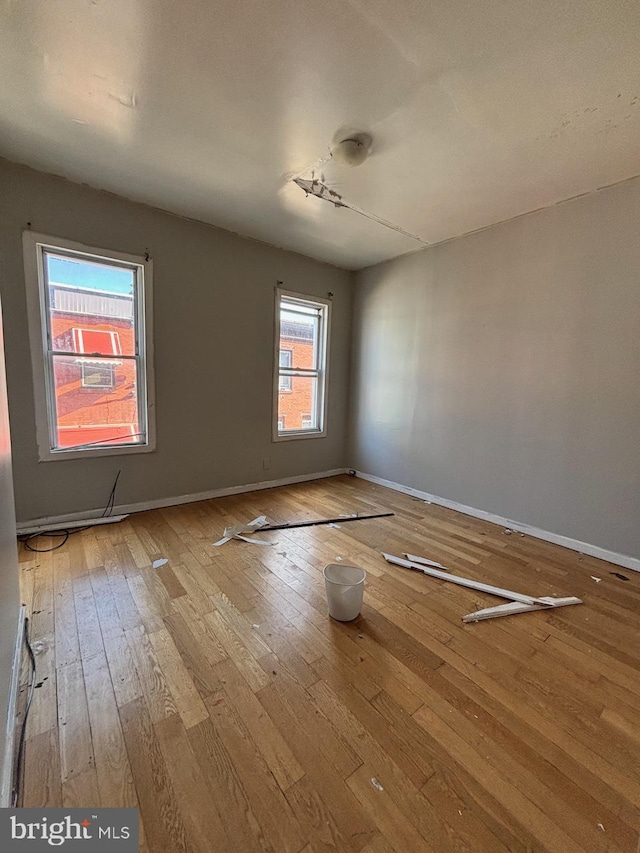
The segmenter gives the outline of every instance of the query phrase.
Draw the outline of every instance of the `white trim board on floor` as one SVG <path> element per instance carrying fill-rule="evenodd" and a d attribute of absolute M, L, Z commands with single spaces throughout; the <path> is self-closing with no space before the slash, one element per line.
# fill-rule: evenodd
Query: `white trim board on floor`
<path fill-rule="evenodd" d="M 322 472 L 317 472 L 272 480 L 246 484 L 211 490 L 204 492 L 163 498 L 123 505 L 116 505 L 113 509 L 113 515 L 123 515 L 155 509 L 173 506 L 215 498 L 244 493 L 332 477 L 346 473 L 347 468 L 338 468 Z M 90 522 L 99 518 L 103 509 L 104 508 L 62 515 L 44 517 L 17 523 L 17 530 L 20 535 L 36 532 L 46 527 L 50 529 L 54 526 L 64 527 L 65 524 L 82 521 Z"/>
<path fill-rule="evenodd" d="M 355 471 L 355 476 L 374 483 L 430 502 L 504 527 L 578 552 L 590 556 L 600 559 L 636 572 L 640 572 L 640 559 L 612 551 L 558 534 L 547 531 L 482 510 L 464 505 L 451 500 L 416 489 L 411 488 L 361 471 Z"/>
<path fill-rule="evenodd" d="M 4 765 L 1 769 L 0 786 L 0 808 L 7 808 L 11 807 L 13 787 L 13 771 L 16 742 L 16 726 L 17 702 L 21 664 L 21 656 L 23 644 L 26 610 L 25 606 L 21 604 L 17 624 L 17 632 L 15 645 L 6 722 L 6 732 L 5 739 L 6 749 L 4 759 Z"/>

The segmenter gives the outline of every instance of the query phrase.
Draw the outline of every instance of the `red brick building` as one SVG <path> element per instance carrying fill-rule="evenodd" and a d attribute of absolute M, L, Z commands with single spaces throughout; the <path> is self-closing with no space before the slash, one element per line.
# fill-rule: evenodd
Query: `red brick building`
<path fill-rule="evenodd" d="M 280 376 L 279 393 L 278 418 L 280 430 L 298 430 L 304 428 L 310 428 L 313 424 L 313 407 L 314 403 L 313 382 L 309 377 Z M 282 320 L 280 332 L 280 367 L 313 368 L 313 332 L 309 324 Z"/>
<path fill-rule="evenodd" d="M 139 431 L 135 359 L 122 359 L 122 355 L 135 355 L 135 343 L 133 319 L 134 301 L 132 296 L 113 294 L 75 286 L 50 283 L 50 310 L 53 349 L 70 355 L 54 356 L 54 377 L 58 447 L 70 447 L 106 441 L 121 443 L 135 442 Z"/>

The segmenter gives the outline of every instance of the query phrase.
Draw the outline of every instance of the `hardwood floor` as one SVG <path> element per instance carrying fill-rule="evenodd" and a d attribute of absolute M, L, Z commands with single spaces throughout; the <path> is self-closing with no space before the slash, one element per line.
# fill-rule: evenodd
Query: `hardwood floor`
<path fill-rule="evenodd" d="M 37 688 L 28 724 L 23 806 L 139 806 L 143 830 L 140 850 L 165 853 L 272 853 L 503 851 L 617 851 L 636 853 L 640 828 L 640 575 L 625 571 L 628 582 L 612 576 L 613 566 L 348 476 L 133 515 L 124 522 L 73 534 L 63 548 L 43 555 L 21 551 L 22 586 L 37 663 Z M 535 595 L 577 595 L 585 604 L 463 626 L 462 615 L 502 601 L 387 564 L 380 551 L 415 553 L 439 561 L 461 575 Z M 322 567 L 338 558 L 366 568 L 365 607 L 356 623 L 337 623 L 327 618 Z M 278 544 L 268 549 L 236 541 L 212 548 L 226 526 L 266 513 L 273 522 L 392 510 L 395 517 L 261 534 Z"/>

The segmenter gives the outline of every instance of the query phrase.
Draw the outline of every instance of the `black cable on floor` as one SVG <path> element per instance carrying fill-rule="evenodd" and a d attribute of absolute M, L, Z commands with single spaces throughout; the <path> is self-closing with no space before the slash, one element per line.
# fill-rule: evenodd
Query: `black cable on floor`
<path fill-rule="evenodd" d="M 48 553 L 56 550 L 65 545 L 71 535 L 89 529 L 95 525 L 89 524 L 83 527 L 69 529 L 65 528 L 55 531 L 40 532 L 17 537 L 22 542 L 26 550 L 35 553 Z M 118 481 L 121 474 L 121 469 L 119 469 L 116 476 L 106 504 L 101 516 L 102 519 L 111 516 L 115 503 L 115 498 Z M 45 536 L 51 538 L 61 538 L 62 541 L 51 547 L 41 549 L 33 546 L 29 543 L 41 536 Z"/>
<path fill-rule="evenodd" d="M 27 723 L 30 710 L 34 695 L 36 680 L 36 662 L 34 653 L 30 642 L 29 631 L 29 619 L 25 617 L 23 639 L 26 644 L 31 664 L 31 681 L 29 687 L 29 694 L 21 727 L 12 793 L 12 807 L 16 808 L 19 802 L 21 793 L 24 785 L 24 755 L 26 736 Z"/>
<path fill-rule="evenodd" d="M 30 534 L 25 538 L 18 537 L 23 543 L 26 550 L 36 553 L 45 553 L 57 550 L 57 549 L 62 547 L 67 541 L 70 535 L 70 531 L 67 529 L 56 532 L 46 532 Z M 62 537 L 62 541 L 50 548 L 41 549 L 34 547 L 30 544 L 30 541 L 42 536 L 53 538 L 58 537 Z"/>

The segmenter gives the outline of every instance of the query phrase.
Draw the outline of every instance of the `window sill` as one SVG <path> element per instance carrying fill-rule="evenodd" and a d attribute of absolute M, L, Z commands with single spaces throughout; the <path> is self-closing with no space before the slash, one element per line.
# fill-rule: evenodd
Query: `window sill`
<path fill-rule="evenodd" d="M 99 447 L 91 449 L 74 449 L 53 451 L 49 450 L 40 450 L 38 462 L 53 462 L 70 460 L 75 459 L 87 459 L 105 456 L 119 456 L 133 454 L 147 453 L 155 451 L 155 444 L 146 444 L 144 445 L 126 445 L 107 447 Z"/>
<path fill-rule="evenodd" d="M 275 433 L 271 441 L 276 442 L 303 439 L 325 438 L 327 434 L 326 430 L 318 430 L 308 429 L 310 430 L 289 431 L 282 433 Z"/>

